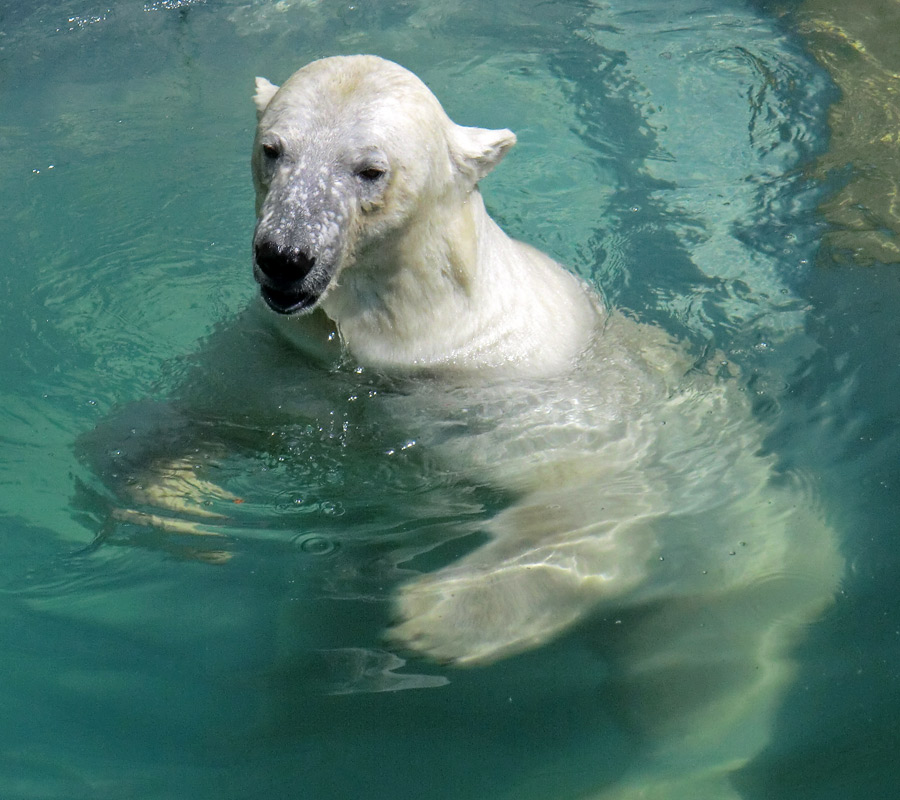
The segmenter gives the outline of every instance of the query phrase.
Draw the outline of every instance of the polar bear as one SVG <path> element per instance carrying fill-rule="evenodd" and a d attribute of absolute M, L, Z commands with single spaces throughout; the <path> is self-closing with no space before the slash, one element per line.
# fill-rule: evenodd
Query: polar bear
<path fill-rule="evenodd" d="M 662 332 L 607 309 L 592 290 L 542 253 L 505 235 L 486 211 L 477 185 L 516 142 L 512 132 L 457 126 L 418 77 L 395 64 L 370 55 L 314 61 L 279 86 L 258 78 L 255 100 L 259 118 L 252 160 L 258 218 L 253 240 L 254 272 L 262 296 L 285 335 L 306 347 L 336 337 L 351 362 L 410 382 L 388 406 L 427 443 L 429 431 L 459 424 L 460 436 L 432 435 L 432 447 L 448 462 L 509 491 L 516 499 L 489 523 L 489 541 L 461 559 L 400 587 L 390 639 L 399 647 L 458 665 L 482 664 L 538 646 L 591 614 L 613 613 L 629 624 L 621 651 L 623 691 L 635 697 L 635 714 L 654 729 L 669 731 L 656 742 L 657 775 L 641 796 L 728 797 L 727 775 L 763 745 L 778 691 L 790 675 L 789 645 L 831 599 L 842 571 L 833 536 L 799 478 L 776 474 L 772 457 L 761 455 L 763 432 L 729 378 L 692 362 Z"/>
<path fill-rule="evenodd" d="M 336 324 L 346 349 L 362 364 L 384 370 L 419 370 L 506 373 L 523 377 L 559 373 L 572 366 L 600 319 L 600 307 L 583 285 L 541 252 L 507 237 L 486 213 L 477 185 L 517 140 L 511 131 L 462 127 L 451 122 L 432 93 L 411 73 L 385 60 L 362 56 L 319 60 L 296 73 L 279 89 L 264 79 L 258 79 L 255 100 L 260 117 L 253 156 L 258 218 L 253 245 L 255 274 L 264 300 L 279 314 L 301 314 L 318 307 Z"/>
<path fill-rule="evenodd" d="M 486 664 L 542 645 L 577 624 L 608 660 L 629 718 L 651 743 L 640 773 L 624 777 L 615 797 L 734 798 L 728 776 L 764 746 L 778 698 L 791 674 L 790 648 L 835 594 L 842 568 L 835 541 L 802 477 L 777 471 L 762 445 L 765 434 L 725 366 L 717 359 L 694 359 L 663 332 L 606 307 L 594 290 L 536 249 L 508 237 L 487 214 L 478 185 L 516 142 L 513 132 L 457 126 L 422 81 L 402 67 L 374 56 L 345 56 L 313 61 L 279 87 L 259 77 L 254 97 L 259 121 L 251 158 L 257 212 L 252 263 L 266 325 L 293 346 L 293 363 L 322 364 L 341 374 L 361 369 L 385 379 L 379 409 L 455 473 L 503 489 L 510 502 L 486 524 L 486 541 L 463 557 L 399 586 L 388 638 L 396 649 L 462 667 Z M 260 395 L 259 352 L 243 359 L 230 344 L 220 348 L 232 372 L 207 364 L 208 381 L 198 405 L 231 401 L 242 407 Z M 140 483 L 142 500 L 172 509 L 179 484 L 186 494 L 218 491 L 172 464 Z M 281 352 L 277 370 L 295 369 Z M 150 524 L 178 526 L 146 514 Z"/>

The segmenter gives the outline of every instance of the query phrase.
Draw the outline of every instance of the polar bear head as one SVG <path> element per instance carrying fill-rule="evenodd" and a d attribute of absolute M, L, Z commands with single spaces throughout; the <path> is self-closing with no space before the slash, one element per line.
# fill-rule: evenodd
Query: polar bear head
<path fill-rule="evenodd" d="M 252 159 L 258 218 L 253 241 L 254 274 L 268 307 L 282 314 L 302 313 L 315 307 L 348 270 L 377 268 L 380 251 L 388 242 L 392 248 L 413 227 L 436 223 L 435 209 L 460 204 L 516 141 L 513 132 L 458 126 L 450 120 L 433 94 L 415 75 L 396 64 L 374 56 L 331 57 L 311 63 L 294 74 L 280 88 L 258 77 L 255 99 L 259 119 Z"/>

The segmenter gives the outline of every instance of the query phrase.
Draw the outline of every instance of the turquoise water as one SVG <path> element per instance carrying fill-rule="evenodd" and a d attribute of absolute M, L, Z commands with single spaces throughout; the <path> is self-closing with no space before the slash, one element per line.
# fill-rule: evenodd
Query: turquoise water
<path fill-rule="evenodd" d="M 216 536 L 180 536 L 108 519 L 98 498 L 108 490 L 77 453 L 77 442 L 117 409 L 178 388 L 202 339 L 241 310 L 255 293 L 248 262 L 254 210 L 248 163 L 255 119 L 250 97 L 255 74 L 279 82 L 308 60 L 340 52 L 375 52 L 403 63 L 430 84 L 456 122 L 515 129 L 520 143 L 483 188 L 489 208 L 510 233 L 544 249 L 599 286 L 611 302 L 688 340 L 697 352 L 718 348 L 744 371 L 741 380 L 781 465 L 810 471 L 849 566 L 837 601 L 798 647 L 798 672 L 781 704 L 770 744 L 738 776 L 746 798 L 893 797 L 900 743 L 900 607 L 896 598 L 900 416 L 897 411 L 900 275 L 894 266 L 834 266 L 817 247 L 827 229 L 816 207 L 837 187 L 808 180 L 803 167 L 828 148 L 827 112 L 838 93 L 789 26 L 762 3 L 524 2 L 494 7 L 475 2 L 158 2 L 0 4 L 0 324 L 3 334 L 0 416 L 0 616 L 0 798 L 566 798 L 593 797 L 643 757 L 621 720 L 602 647 L 584 626 L 542 649 L 483 669 L 457 670 L 394 655 L 380 641 L 400 550 L 427 569 L 471 547 L 470 536 L 505 499 L 485 486 L 449 491 L 427 464 L 358 423 L 340 391 L 300 373 L 248 400 L 248 417 L 271 415 L 271 397 L 316 387 L 316 402 L 335 411 L 331 430 L 279 423 L 280 443 L 262 455 L 247 447 L 228 460 L 229 488 L 245 498 Z"/>

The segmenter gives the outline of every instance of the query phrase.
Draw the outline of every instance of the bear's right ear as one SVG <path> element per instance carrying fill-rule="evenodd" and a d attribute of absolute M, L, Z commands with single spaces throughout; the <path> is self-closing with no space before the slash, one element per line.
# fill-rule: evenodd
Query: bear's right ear
<path fill-rule="evenodd" d="M 491 171 L 502 159 L 508 151 L 516 142 L 516 135 L 508 129 L 494 130 L 454 125 L 452 143 L 454 161 L 463 173 L 471 179 L 473 184 L 477 183 Z"/>
<path fill-rule="evenodd" d="M 256 77 L 255 82 L 256 91 L 253 100 L 257 110 L 257 117 L 261 117 L 272 98 L 278 90 L 280 88 L 265 78 L 261 77 Z"/>

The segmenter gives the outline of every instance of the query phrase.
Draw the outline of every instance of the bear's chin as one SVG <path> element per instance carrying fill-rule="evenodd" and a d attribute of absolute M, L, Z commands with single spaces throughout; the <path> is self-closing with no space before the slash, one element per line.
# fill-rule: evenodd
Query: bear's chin
<path fill-rule="evenodd" d="M 283 315 L 301 314 L 312 309 L 318 300 L 319 296 L 300 291 L 282 292 L 269 287 L 262 286 L 260 290 L 261 296 L 271 310 Z"/>

